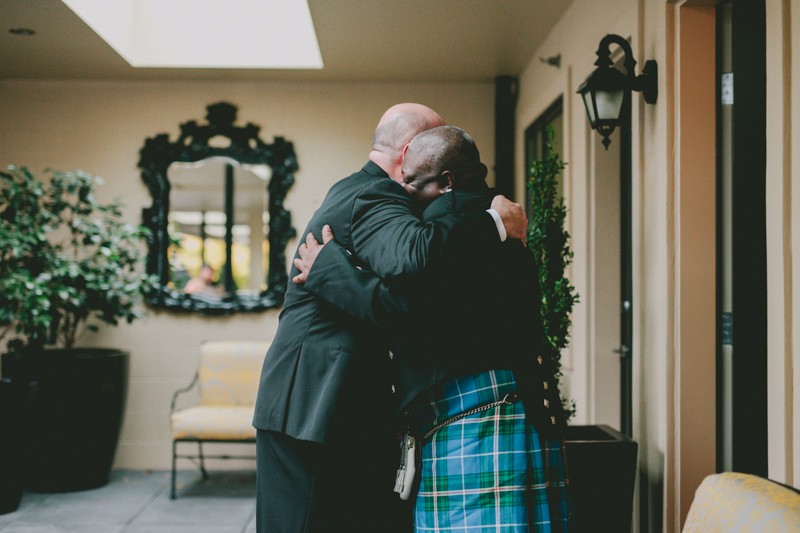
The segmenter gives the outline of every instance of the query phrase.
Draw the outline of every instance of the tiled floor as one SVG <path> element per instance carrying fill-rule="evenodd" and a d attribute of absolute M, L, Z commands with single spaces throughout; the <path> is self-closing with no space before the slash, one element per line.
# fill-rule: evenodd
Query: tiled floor
<path fill-rule="evenodd" d="M 161 471 L 114 471 L 109 484 L 101 488 L 85 491 L 51 494 L 26 492 L 23 496 L 20 507 L 16 512 L 0 515 L 0 532 L 5 533 L 192 533 L 255 533 L 255 472 L 247 471 L 219 472 L 210 471 L 210 480 L 203 481 L 198 471 L 185 470 L 178 473 L 178 499 L 169 500 L 169 473 Z"/>

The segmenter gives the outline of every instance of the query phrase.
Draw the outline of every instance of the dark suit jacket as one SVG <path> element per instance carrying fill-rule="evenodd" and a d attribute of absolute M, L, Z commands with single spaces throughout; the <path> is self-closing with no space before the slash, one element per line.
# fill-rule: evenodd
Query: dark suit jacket
<path fill-rule="evenodd" d="M 296 439 L 325 443 L 333 433 L 345 439 L 355 423 L 366 427 L 375 420 L 388 418 L 391 407 L 390 387 L 385 378 L 389 361 L 387 347 L 374 329 L 348 316 L 315 296 L 304 287 L 289 283 L 277 331 L 264 362 L 253 424 L 258 429 L 282 432 Z M 494 222 L 488 213 L 452 214 L 425 225 L 412 213 L 407 192 L 376 165 L 369 161 L 360 171 L 336 183 L 313 216 L 302 236 L 311 231 L 321 241 L 321 226 L 329 224 L 346 253 L 354 254 L 371 270 L 385 276 L 420 271 L 432 257 L 437 257 L 452 234 L 469 233 L 479 242 L 500 242 Z M 299 273 L 293 266 L 290 277 Z"/>
<path fill-rule="evenodd" d="M 531 252 L 518 241 L 480 243 L 467 233 L 456 230 L 452 232 L 442 257 L 432 261 L 423 274 L 381 278 L 374 273 L 353 268 L 352 259 L 342 248 L 330 242 L 319 254 L 308 277 L 306 288 L 346 312 L 388 332 L 395 356 L 392 363 L 399 408 L 405 406 L 426 389 L 443 379 L 479 373 L 489 369 L 511 369 L 515 373 L 529 418 L 542 433 L 558 436 L 566 423 L 551 364 L 544 357 L 538 271 Z M 479 212 L 487 208 L 492 194 L 488 189 L 483 192 L 454 192 L 437 199 L 425 212 L 423 220 L 434 221 L 455 212 L 464 214 Z"/>

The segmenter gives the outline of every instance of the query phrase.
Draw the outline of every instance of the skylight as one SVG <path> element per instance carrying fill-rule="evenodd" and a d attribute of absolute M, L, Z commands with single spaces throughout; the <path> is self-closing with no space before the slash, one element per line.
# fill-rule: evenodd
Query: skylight
<path fill-rule="evenodd" d="M 302 69 L 321 69 L 323 64 L 307 0 L 61 0 L 130 64 L 135 67 L 184 68 Z"/>

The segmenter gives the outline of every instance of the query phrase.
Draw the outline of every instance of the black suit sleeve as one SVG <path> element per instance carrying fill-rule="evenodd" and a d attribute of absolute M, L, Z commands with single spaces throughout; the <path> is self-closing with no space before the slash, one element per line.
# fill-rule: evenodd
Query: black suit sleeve
<path fill-rule="evenodd" d="M 305 285 L 306 289 L 345 313 L 382 328 L 390 328 L 408 320 L 413 310 L 421 307 L 420 296 L 427 292 L 423 289 L 426 277 L 423 273 L 383 279 L 373 272 L 354 266 L 351 253 L 333 240 L 324 246 L 315 260 Z"/>
<path fill-rule="evenodd" d="M 423 324 L 432 317 L 446 309 L 448 304 L 460 298 L 467 298 L 457 306 L 466 310 L 475 306 L 473 290 L 467 296 L 460 293 L 470 283 L 473 289 L 482 292 L 477 286 L 482 279 L 493 278 L 495 284 L 503 277 L 487 266 L 497 262 L 486 259 L 517 243 L 500 244 L 498 238 L 489 246 L 475 246 L 470 236 L 461 231 L 452 231 L 449 238 L 443 247 L 444 251 L 441 259 L 421 272 L 382 277 L 376 273 L 357 266 L 354 256 L 337 242 L 333 241 L 324 246 L 315 260 L 305 284 L 307 290 L 345 313 L 384 329 L 389 329 Z"/>
<path fill-rule="evenodd" d="M 499 243 L 499 238 L 493 218 L 484 211 L 469 213 L 454 213 L 438 218 L 434 222 L 422 223 L 411 209 L 410 197 L 399 184 L 390 179 L 379 179 L 363 189 L 354 203 L 352 222 L 352 240 L 355 253 L 372 271 L 383 277 L 420 272 L 430 263 L 439 259 L 446 244 L 453 234 L 469 235 L 469 245 L 476 248 Z"/>

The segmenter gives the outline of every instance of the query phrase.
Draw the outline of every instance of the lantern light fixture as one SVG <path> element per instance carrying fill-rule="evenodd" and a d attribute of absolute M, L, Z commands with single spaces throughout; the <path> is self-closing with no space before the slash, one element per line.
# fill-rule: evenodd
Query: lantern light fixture
<path fill-rule="evenodd" d="M 656 60 L 647 60 L 640 75 L 635 75 L 635 62 L 630 45 L 627 40 L 618 35 L 608 34 L 601 40 L 596 54 L 598 58 L 595 63 L 597 67 L 577 90 L 582 97 L 592 129 L 597 130 L 603 137 L 602 142 L 607 151 L 610 141 L 609 137 L 624 118 L 621 115 L 625 98 L 629 98 L 632 91 L 642 92 L 645 102 L 652 104 L 656 102 L 658 94 L 658 72 Z M 609 48 L 611 44 L 616 44 L 622 48 L 624 54 L 623 71 L 614 67 L 610 57 L 611 53 Z"/>

